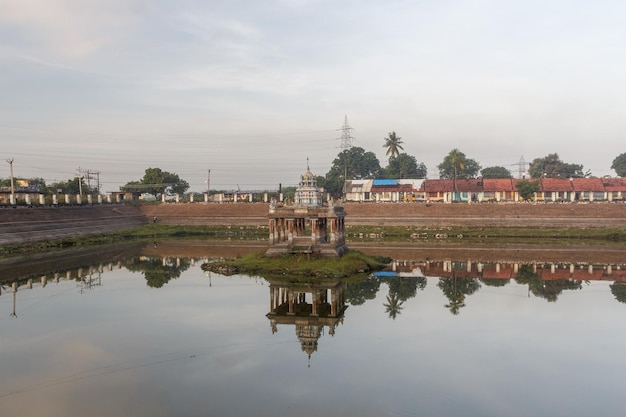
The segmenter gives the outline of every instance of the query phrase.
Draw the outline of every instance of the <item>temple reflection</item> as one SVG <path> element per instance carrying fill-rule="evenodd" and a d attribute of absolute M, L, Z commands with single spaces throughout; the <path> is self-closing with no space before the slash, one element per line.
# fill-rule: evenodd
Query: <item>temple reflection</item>
<path fill-rule="evenodd" d="M 270 312 L 266 315 L 270 321 L 272 333 L 278 332 L 279 325 L 288 326 L 294 326 L 296 335 L 301 345 L 302 351 L 306 353 L 310 362 L 312 354 L 317 351 L 319 340 L 327 327 L 331 337 L 335 334 L 337 326 L 343 323 L 344 313 L 347 307 L 345 303 L 345 294 L 346 284 L 339 280 L 319 282 L 304 282 L 294 283 L 287 280 L 275 279 L 266 279 L 269 283 L 270 301 Z"/>

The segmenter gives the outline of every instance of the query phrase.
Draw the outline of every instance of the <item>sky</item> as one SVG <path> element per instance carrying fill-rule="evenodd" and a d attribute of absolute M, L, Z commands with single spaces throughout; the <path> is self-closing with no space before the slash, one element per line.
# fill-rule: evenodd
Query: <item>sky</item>
<path fill-rule="evenodd" d="M 614 157 L 626 151 L 622 132 L 626 131 L 626 24 L 625 1 L 533 0 L 400 1 L 360 0 L 204 0 L 0 0 L 0 178 L 8 178 L 11 159 L 15 177 L 40 177 L 51 183 L 76 177 L 78 169 L 99 172 L 102 191 L 117 191 L 122 184 L 141 179 L 146 168 L 157 167 L 177 174 L 191 185 L 190 191 L 205 192 L 209 178 L 211 189 L 263 190 L 296 184 L 309 163 L 312 173 L 325 176 L 341 149 L 341 129 L 347 117 L 354 145 L 375 153 L 383 166 L 388 165 L 383 140 L 392 130 L 402 139 L 405 152 L 427 165 L 429 178 L 438 178 L 437 166 L 454 147 L 484 166 L 505 166 L 517 177 L 521 158 L 528 162 L 556 152 L 564 162 L 581 164 L 595 176 L 616 175 L 610 167 Z"/>

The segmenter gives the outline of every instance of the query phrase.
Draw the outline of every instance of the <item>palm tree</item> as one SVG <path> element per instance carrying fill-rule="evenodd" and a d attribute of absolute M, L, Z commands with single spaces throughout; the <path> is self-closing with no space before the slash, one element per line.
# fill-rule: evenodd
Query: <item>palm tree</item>
<path fill-rule="evenodd" d="M 387 148 L 386 155 L 392 157 L 396 157 L 400 154 L 400 150 L 403 150 L 401 138 L 396 135 L 395 130 L 389 133 L 387 138 L 385 138 L 385 143 L 383 147 Z"/>
<path fill-rule="evenodd" d="M 457 183 L 458 169 L 463 170 L 464 168 L 465 155 L 456 148 L 449 153 L 450 162 L 453 168 L 453 181 L 454 193 L 453 200 L 456 200 L 457 190 Z"/>

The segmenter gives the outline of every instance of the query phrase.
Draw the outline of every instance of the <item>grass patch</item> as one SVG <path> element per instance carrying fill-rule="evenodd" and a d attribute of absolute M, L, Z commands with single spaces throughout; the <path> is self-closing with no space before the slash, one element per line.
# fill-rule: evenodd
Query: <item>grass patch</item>
<path fill-rule="evenodd" d="M 286 255 L 279 257 L 265 257 L 263 253 L 256 253 L 233 259 L 209 262 L 202 265 L 202 270 L 220 273 L 241 273 L 266 277 L 278 277 L 283 278 L 288 277 L 296 281 L 313 278 L 343 278 L 384 268 L 391 260 L 387 258 L 369 256 L 354 250 L 350 250 L 340 258 L 330 259 L 304 255 Z"/>

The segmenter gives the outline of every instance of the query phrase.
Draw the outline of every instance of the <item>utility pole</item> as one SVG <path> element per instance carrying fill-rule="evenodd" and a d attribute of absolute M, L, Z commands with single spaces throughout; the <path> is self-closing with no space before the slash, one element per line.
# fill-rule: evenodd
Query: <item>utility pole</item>
<path fill-rule="evenodd" d="M 15 189 L 14 185 L 13 168 L 13 163 L 14 159 L 13 158 L 5 160 L 9 163 L 10 168 L 10 172 L 11 192 L 11 204 L 15 204 Z"/>
<path fill-rule="evenodd" d="M 207 186 L 207 196 L 210 195 L 210 175 L 211 171 L 212 170 L 208 169 Z"/>

